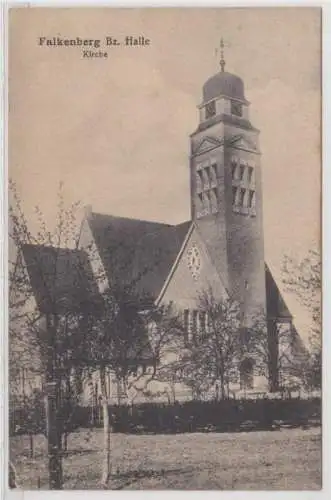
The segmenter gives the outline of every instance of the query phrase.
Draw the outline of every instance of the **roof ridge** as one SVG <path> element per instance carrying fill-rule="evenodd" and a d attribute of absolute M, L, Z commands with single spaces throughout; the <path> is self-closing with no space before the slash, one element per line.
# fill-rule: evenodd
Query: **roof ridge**
<path fill-rule="evenodd" d="M 23 251 L 28 248 L 38 249 L 47 250 L 52 250 L 56 251 L 56 250 L 64 252 L 77 253 L 82 253 L 86 254 L 86 252 L 84 248 L 80 248 L 72 247 L 74 248 L 66 247 L 58 247 L 54 245 L 49 244 L 49 245 L 37 243 L 26 243 L 22 245 L 22 247 Z"/>
<path fill-rule="evenodd" d="M 164 225 L 164 226 L 154 230 L 155 231 L 147 232 L 143 235 L 139 241 L 140 244 L 146 238 L 154 235 L 158 235 L 161 232 L 167 229 L 171 229 L 175 231 L 176 232 L 179 228 L 181 226 L 191 221 L 187 221 L 177 225 Z"/>
<path fill-rule="evenodd" d="M 108 217 L 114 219 L 130 220 L 131 221 L 147 223 L 153 224 L 157 224 L 161 226 L 168 227 L 175 227 L 175 225 L 169 223 L 156 221 L 152 220 L 134 218 L 132 217 L 120 216 L 109 214 L 97 212 L 92 211 L 91 216 L 95 215 L 104 217 Z"/>
<path fill-rule="evenodd" d="M 193 222 L 193 220 L 189 219 L 187 220 L 182 222 L 175 225 L 176 229 L 177 228 L 186 224 L 192 224 Z"/>

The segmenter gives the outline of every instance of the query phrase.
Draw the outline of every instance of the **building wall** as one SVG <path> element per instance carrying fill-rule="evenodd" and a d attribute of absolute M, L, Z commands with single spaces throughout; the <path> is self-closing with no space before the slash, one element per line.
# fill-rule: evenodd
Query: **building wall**
<path fill-rule="evenodd" d="M 174 270 L 168 285 L 162 298 L 162 303 L 168 304 L 172 301 L 179 310 L 190 309 L 197 309 L 199 296 L 202 291 L 207 291 L 210 287 L 213 291 L 215 296 L 221 298 L 225 296 L 225 288 L 211 261 L 208 253 L 198 230 L 194 228 L 182 251 L 180 258 Z M 194 246 L 198 248 L 201 258 L 201 269 L 197 280 L 193 277 L 188 265 L 188 252 Z"/>
<path fill-rule="evenodd" d="M 221 141 L 224 136 L 224 124 L 220 122 L 205 130 L 194 133 L 191 137 L 191 150 L 190 165 L 191 187 L 191 207 L 192 219 L 196 221 L 199 232 L 208 249 L 209 254 L 214 266 L 222 279 L 225 288 L 228 289 L 227 237 L 226 232 L 226 204 L 225 189 L 224 146 Z M 217 164 L 217 183 L 218 205 L 217 213 L 199 217 L 196 172 L 198 164 L 203 164 L 208 161 Z M 218 140 L 219 144 L 213 145 L 210 139 Z"/>
<path fill-rule="evenodd" d="M 37 323 L 35 326 L 35 331 L 31 332 L 28 327 L 27 322 L 28 317 L 33 318 L 37 312 L 37 304 L 34 295 L 30 293 L 29 276 L 27 272 L 26 264 L 23 256 L 20 252 L 16 252 L 16 271 L 18 278 L 22 283 L 26 283 L 27 294 L 19 292 L 13 288 L 9 299 L 9 385 L 9 398 L 19 398 L 23 396 L 29 397 L 35 388 L 41 388 L 40 363 L 38 349 L 31 343 L 37 329 Z"/>
<path fill-rule="evenodd" d="M 227 210 L 226 215 L 228 264 L 230 288 L 233 295 L 242 304 L 243 322 L 247 327 L 253 320 L 256 315 L 266 311 L 266 293 L 264 247 L 262 190 L 260 157 L 259 153 L 231 147 L 226 149 L 225 155 L 226 169 L 225 177 Z M 234 211 L 232 199 L 233 195 L 232 190 L 234 183 L 237 188 L 251 189 L 255 191 L 255 208 L 244 210 L 240 213 Z M 235 155 L 238 159 L 238 164 L 241 160 L 245 166 L 245 178 L 243 182 L 232 179 L 232 159 Z M 254 132 L 248 132 L 237 128 L 225 132 L 234 136 L 240 134 L 254 142 L 258 149 L 258 134 Z M 249 183 L 247 177 L 248 166 L 253 166 L 253 181 Z"/>
<path fill-rule="evenodd" d="M 192 219 L 197 219 L 198 207 L 197 185 L 196 178 L 196 166 L 209 160 L 215 160 L 217 167 L 217 171 L 219 199 L 219 212 L 224 214 L 225 206 L 223 202 L 224 198 L 224 184 L 223 180 L 224 174 L 224 147 L 221 141 L 224 136 L 224 124 L 221 122 L 205 130 L 194 133 L 191 137 L 190 178 L 191 176 L 191 213 Z M 219 146 L 217 146 L 217 142 L 219 142 Z"/>
<path fill-rule="evenodd" d="M 266 311 L 266 293 L 264 247 L 262 186 L 259 144 L 259 131 L 246 125 L 240 126 L 238 121 L 229 117 L 224 121 L 219 121 L 197 131 L 191 135 L 191 157 L 190 161 L 191 181 L 191 198 L 192 216 L 196 221 L 203 240 L 207 245 L 211 258 L 223 281 L 228 292 L 241 306 L 241 317 L 243 327 L 252 324 L 257 316 Z M 199 217 L 198 210 L 199 199 L 197 193 L 197 186 L 200 180 L 196 176 L 196 166 L 209 160 L 213 163 L 217 162 L 218 210 L 216 214 Z M 245 187 L 247 196 L 250 190 L 255 192 L 253 207 L 244 207 L 240 210 L 233 207 L 233 187 L 240 189 Z M 245 179 L 233 180 L 233 160 L 234 155 L 238 161 L 237 172 L 240 173 L 240 164 L 245 165 Z M 254 384 L 262 390 L 266 387 L 265 377 L 255 376 Z M 253 176 L 250 182 L 247 174 L 249 167 L 253 167 Z M 248 108 L 244 110 L 248 120 Z M 235 142 L 230 142 L 235 138 L 240 139 Z"/>
<path fill-rule="evenodd" d="M 176 310 L 180 315 L 186 309 L 191 311 L 198 309 L 199 295 L 203 292 L 211 288 L 215 296 L 221 298 L 225 296 L 226 292 L 221 280 L 211 261 L 205 246 L 197 229 L 194 227 L 184 246 L 177 262 L 173 270 L 167 286 L 166 286 L 160 302 L 166 305 L 173 303 Z M 137 391 L 133 386 L 127 393 L 129 403 L 145 401 L 155 401 L 172 402 L 175 400 L 183 401 L 192 399 L 192 390 L 183 383 L 177 383 L 169 381 L 163 382 L 156 380 L 147 383 L 144 393 Z M 193 277 L 188 265 L 189 250 L 194 246 L 199 249 L 201 261 L 201 269 L 197 280 Z M 171 348 L 163 350 L 161 362 L 164 365 L 173 361 L 175 356 Z M 145 385 L 149 377 L 148 368 L 146 376 L 142 377 L 135 385 L 141 388 Z M 129 384 L 136 381 L 132 376 L 129 380 Z"/>
<path fill-rule="evenodd" d="M 255 315 L 266 309 L 263 226 L 262 203 L 262 190 L 260 156 L 258 140 L 259 132 L 254 129 L 246 129 L 233 124 L 218 122 L 201 131 L 194 133 L 191 137 L 191 147 L 192 155 L 190 160 L 191 180 L 191 195 L 192 217 L 196 220 L 198 213 L 197 203 L 198 198 L 197 193 L 196 168 L 199 163 L 203 163 L 208 160 L 217 162 L 217 179 L 219 200 L 217 213 L 199 218 L 197 222 L 201 234 L 208 247 L 211 258 L 225 285 L 230 294 L 242 304 L 243 323 L 248 324 Z M 245 214 L 233 212 L 233 199 L 232 158 L 235 155 L 239 161 L 253 165 L 253 173 L 254 185 L 249 187 L 255 190 L 255 210 Z M 255 151 L 248 147 L 239 149 L 235 143 L 231 148 L 228 141 L 237 136 L 242 136 L 244 140 L 255 145 Z M 209 150 L 205 150 L 212 145 L 211 139 L 219 141 L 220 145 Z M 240 188 L 238 181 L 235 185 Z"/>

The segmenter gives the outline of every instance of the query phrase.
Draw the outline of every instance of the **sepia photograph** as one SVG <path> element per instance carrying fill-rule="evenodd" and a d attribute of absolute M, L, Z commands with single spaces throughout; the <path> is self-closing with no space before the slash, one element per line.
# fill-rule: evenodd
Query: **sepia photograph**
<path fill-rule="evenodd" d="M 232 8 L 12 8 L 8 18 L 8 489 L 25 490 L 321 490 L 322 484 L 321 172 L 322 46 L 322 10 L 314 7 Z"/>

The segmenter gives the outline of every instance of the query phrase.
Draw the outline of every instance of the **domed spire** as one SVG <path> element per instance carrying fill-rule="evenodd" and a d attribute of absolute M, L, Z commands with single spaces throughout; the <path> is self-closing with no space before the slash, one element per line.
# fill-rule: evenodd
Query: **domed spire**
<path fill-rule="evenodd" d="M 206 81 L 203 87 L 203 102 L 207 102 L 222 95 L 232 99 L 240 100 L 243 102 L 247 102 L 244 94 L 244 84 L 241 78 L 225 71 L 225 67 L 224 48 L 225 46 L 223 36 L 220 41 L 220 58 L 219 62 L 221 70 Z"/>
<path fill-rule="evenodd" d="M 220 49 L 221 49 L 220 53 L 221 57 L 220 62 L 221 70 L 223 73 L 225 68 L 224 51 L 224 43 L 223 38 L 221 38 L 220 43 Z"/>

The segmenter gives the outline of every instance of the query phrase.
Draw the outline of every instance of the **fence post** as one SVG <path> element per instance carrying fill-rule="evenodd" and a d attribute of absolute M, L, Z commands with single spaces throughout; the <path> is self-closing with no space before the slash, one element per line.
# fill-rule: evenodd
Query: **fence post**
<path fill-rule="evenodd" d="M 46 385 L 46 418 L 47 428 L 48 450 L 49 487 L 51 489 L 62 489 L 63 484 L 62 471 L 61 442 L 60 444 L 61 437 L 57 427 L 57 406 L 58 386 L 57 382 L 48 382 Z"/>
<path fill-rule="evenodd" d="M 12 490 L 12 488 L 17 488 L 16 475 L 16 471 L 14 466 L 10 460 L 9 462 L 9 471 L 8 469 L 9 475 L 9 486 Z"/>

